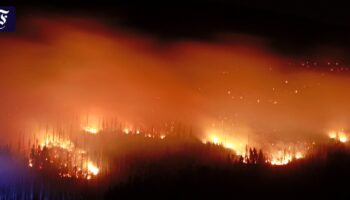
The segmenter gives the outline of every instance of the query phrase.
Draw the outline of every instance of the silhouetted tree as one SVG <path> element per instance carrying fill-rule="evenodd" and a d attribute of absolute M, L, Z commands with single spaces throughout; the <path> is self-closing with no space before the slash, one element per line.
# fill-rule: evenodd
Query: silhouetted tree
<path fill-rule="evenodd" d="M 262 150 L 260 148 L 257 161 L 257 164 L 264 165 L 265 163 L 265 159 L 266 161 L 265 156 Z"/>

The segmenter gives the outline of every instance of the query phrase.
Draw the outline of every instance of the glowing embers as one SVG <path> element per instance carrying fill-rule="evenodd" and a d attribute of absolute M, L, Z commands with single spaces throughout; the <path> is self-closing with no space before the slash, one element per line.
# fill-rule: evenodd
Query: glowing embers
<path fill-rule="evenodd" d="M 28 164 L 29 167 L 43 171 L 49 172 L 54 175 L 57 174 L 61 177 L 83 179 L 91 179 L 95 177 L 99 174 L 100 170 L 97 165 L 92 162 L 85 150 L 77 148 L 70 140 L 66 139 L 54 139 L 53 137 L 44 139 L 38 146 L 33 145 L 30 154 Z"/>
<path fill-rule="evenodd" d="M 338 141 L 342 143 L 346 143 L 348 140 L 348 134 L 343 131 L 330 131 L 328 135 L 329 138 L 333 140 Z"/>
<path fill-rule="evenodd" d="M 146 138 L 155 139 L 160 139 L 162 140 L 166 138 L 167 136 L 167 134 L 165 133 L 158 133 L 154 131 L 152 131 L 149 133 L 142 131 L 139 129 L 135 129 L 127 127 L 125 129 L 124 127 L 121 131 L 123 134 L 132 136 L 135 135 L 142 135 Z"/>
<path fill-rule="evenodd" d="M 33 167 L 33 160 L 31 159 L 29 159 L 28 164 L 29 167 Z"/>

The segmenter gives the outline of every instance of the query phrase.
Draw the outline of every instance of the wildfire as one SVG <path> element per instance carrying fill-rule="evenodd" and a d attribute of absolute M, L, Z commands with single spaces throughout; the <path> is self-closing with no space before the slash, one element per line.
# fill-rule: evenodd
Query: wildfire
<path fill-rule="evenodd" d="M 44 146 L 48 148 L 54 147 L 58 147 L 66 150 L 71 151 L 75 148 L 75 145 L 69 140 L 60 138 L 46 137 L 40 144 L 43 148 Z"/>
<path fill-rule="evenodd" d="M 304 156 L 301 152 L 298 152 L 295 154 L 295 158 L 298 159 L 304 158 Z"/>
<path fill-rule="evenodd" d="M 129 134 L 130 133 L 130 129 L 128 128 L 126 128 L 122 131 L 126 134 Z"/>
<path fill-rule="evenodd" d="M 337 132 L 333 131 L 332 130 L 329 134 L 329 138 L 334 139 L 336 139 L 337 136 Z"/>
<path fill-rule="evenodd" d="M 29 159 L 28 167 L 29 165 L 29 167 L 33 167 L 33 163 L 31 159 Z"/>
<path fill-rule="evenodd" d="M 304 157 L 303 153 L 299 152 L 297 152 L 294 154 L 293 154 L 289 152 L 277 151 L 279 152 L 271 154 L 271 160 L 268 160 L 266 161 L 272 165 L 285 165 L 293 161 L 294 160 L 296 160 L 304 158 Z"/>
<path fill-rule="evenodd" d="M 339 137 L 339 141 L 343 143 L 347 142 L 348 140 L 347 136 L 344 132 L 340 132 L 338 136 Z"/>
<path fill-rule="evenodd" d="M 348 136 L 345 132 L 341 131 L 331 131 L 331 133 L 330 131 L 328 135 L 329 137 L 329 138 L 340 142 L 345 143 L 348 141 Z"/>
<path fill-rule="evenodd" d="M 86 150 L 82 149 L 76 147 L 73 142 L 68 139 L 57 138 L 51 137 L 47 137 L 41 141 L 37 147 L 33 146 L 31 153 L 29 157 L 28 166 L 32 168 L 36 168 L 41 170 L 45 170 L 47 168 L 51 168 L 56 169 L 58 174 L 60 177 L 77 178 L 90 179 L 93 177 L 98 175 L 100 171 L 96 164 L 94 164 L 88 156 Z"/>
<path fill-rule="evenodd" d="M 99 170 L 100 172 L 99 168 L 90 161 L 89 160 L 87 167 L 88 171 L 91 173 L 96 176 L 97 174 L 98 176 Z"/>
<path fill-rule="evenodd" d="M 99 129 L 95 127 L 91 127 L 87 126 L 88 127 L 84 127 L 83 130 L 88 133 L 91 134 L 98 134 L 99 130 Z"/>
<path fill-rule="evenodd" d="M 273 165 L 285 165 L 295 160 L 301 159 L 305 157 L 306 148 L 305 147 L 292 148 L 292 146 L 288 146 L 284 145 L 278 148 L 274 145 L 271 146 L 273 146 L 271 150 L 264 153 L 268 153 L 268 155 L 266 155 L 265 162 L 266 163 Z M 216 134 L 211 133 L 213 134 L 208 134 L 207 138 L 202 140 L 203 143 L 209 143 L 217 145 L 222 145 L 224 148 L 229 149 L 233 151 L 238 155 L 243 157 L 243 163 L 249 163 L 247 159 L 251 153 L 248 149 L 248 145 L 243 143 L 238 141 L 231 137 L 222 137 L 218 135 L 220 134 L 214 133 Z M 284 150 L 277 150 L 279 149 L 286 149 Z M 294 150 L 297 149 L 298 151 Z M 293 151 L 291 150 L 294 149 Z"/>
<path fill-rule="evenodd" d="M 220 144 L 221 143 L 221 139 L 217 136 L 214 135 L 210 138 L 212 143 L 216 144 Z"/>
<path fill-rule="evenodd" d="M 271 165 L 285 165 L 292 161 L 292 157 L 290 156 L 287 156 L 283 157 L 276 157 L 272 158 L 272 160 L 270 162 Z"/>
<path fill-rule="evenodd" d="M 97 116 L 99 115 L 91 114 L 93 115 L 88 115 L 85 117 L 81 119 L 80 126 L 82 130 L 89 134 L 95 135 L 99 133 L 101 131 L 102 127 L 101 122 L 101 118 Z"/>
<path fill-rule="evenodd" d="M 37 146 L 34 145 L 29 158 L 28 167 L 41 170 L 51 167 L 57 171 L 59 176 L 62 177 L 85 179 L 89 180 L 99 175 L 101 171 L 101 164 L 94 163 L 88 149 L 83 149 L 79 147 L 79 143 L 75 144 L 67 137 L 61 135 L 57 136 L 53 134 L 44 133 L 45 137 L 41 139 Z M 260 163 L 274 165 L 286 165 L 291 162 L 305 157 L 307 150 L 304 146 L 291 145 L 287 146 L 285 144 L 277 145 L 273 144 L 265 151 L 250 147 L 244 138 L 234 137 L 230 134 L 222 134 L 217 131 L 210 131 L 202 141 L 204 143 L 209 143 L 220 146 L 234 152 L 233 159 L 238 162 L 248 164 L 258 164 Z M 167 135 L 166 133 L 148 132 L 142 132 L 138 129 L 132 129 L 128 127 L 120 129 L 116 134 L 135 135 L 143 134 L 146 138 L 163 140 Z M 329 137 L 340 141 L 341 142 L 347 142 L 348 138 L 346 133 L 340 131 L 338 132 L 330 132 Z M 82 129 L 89 134 L 98 134 L 100 130 L 98 128 L 91 126 L 87 126 Z M 301 143 L 297 145 L 304 144 L 305 143 Z"/>
<path fill-rule="evenodd" d="M 232 137 L 224 137 L 224 139 L 218 135 L 220 134 L 214 133 L 210 134 L 209 135 L 206 139 L 204 139 L 201 141 L 204 143 L 211 143 L 217 145 L 222 145 L 224 148 L 229 149 L 233 151 L 238 155 L 245 155 L 245 146 L 247 145 L 243 145 L 243 143 L 233 139 Z"/>

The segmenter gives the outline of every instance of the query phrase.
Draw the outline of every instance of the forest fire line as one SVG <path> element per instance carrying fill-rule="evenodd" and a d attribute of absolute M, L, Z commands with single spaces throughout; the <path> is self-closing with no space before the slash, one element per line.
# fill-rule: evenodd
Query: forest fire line
<path fill-rule="evenodd" d="M 264 161 L 266 164 L 277 165 L 285 165 L 293 161 L 294 160 L 296 160 L 304 158 L 306 150 L 300 151 L 301 150 L 296 151 L 289 146 L 289 148 L 285 148 L 282 150 L 278 150 L 274 149 L 269 152 L 263 152 L 268 154 L 264 156 Z M 256 151 L 254 147 L 249 147 L 248 144 L 244 144 L 240 143 L 238 144 L 232 141 L 223 140 L 219 137 L 217 136 L 213 136 L 206 140 L 202 140 L 203 143 L 208 144 L 212 144 L 220 146 L 223 146 L 224 148 L 232 150 L 235 154 L 242 157 L 243 164 L 244 163 L 249 163 L 248 160 L 251 155 L 256 153 L 252 153 L 252 148 L 255 152 Z"/>
<path fill-rule="evenodd" d="M 332 139 L 336 141 L 343 142 L 341 143 L 346 143 L 348 140 L 348 134 L 343 131 L 330 131 L 328 135 L 330 139 Z"/>
<path fill-rule="evenodd" d="M 273 143 L 268 147 L 264 153 L 266 154 L 264 158 L 264 162 L 271 165 L 286 165 L 290 163 L 295 160 L 303 159 L 307 156 L 309 151 L 316 143 L 315 142 L 307 143 L 302 141 L 302 145 L 290 145 L 286 144 L 277 146 Z M 221 136 L 218 134 L 211 134 L 213 133 L 207 135 L 206 139 L 202 139 L 202 142 L 206 144 L 212 144 L 226 148 L 231 150 L 237 155 L 242 157 L 244 163 L 248 163 L 247 160 L 252 152 L 250 151 L 252 147 L 247 143 L 243 143 L 239 140 L 235 140 L 234 138 L 226 136 Z M 329 138 L 337 142 L 343 143 L 347 143 L 348 139 L 348 134 L 343 131 L 331 131 L 328 135 Z"/>
<path fill-rule="evenodd" d="M 68 139 L 63 139 L 51 137 L 47 137 L 37 146 L 33 145 L 29 157 L 29 161 L 28 166 L 32 168 L 36 168 L 40 170 L 47 170 L 51 169 L 56 170 L 59 176 L 61 177 L 76 178 L 80 179 L 81 178 L 88 180 L 97 176 L 100 170 L 94 162 L 92 162 L 88 155 L 87 151 L 76 147 L 73 142 Z"/>
<path fill-rule="evenodd" d="M 101 159 L 92 155 L 88 145 L 82 148 L 80 143 L 76 144 L 67 136 L 56 135 L 52 133 L 45 132 L 43 137 L 33 144 L 29 153 L 28 166 L 39 170 L 55 169 L 60 177 L 65 178 L 73 178 L 90 180 L 95 178 L 100 175 L 102 171 L 108 168 L 108 164 L 100 161 L 94 162 Z M 236 155 L 239 162 L 246 164 L 256 164 L 261 163 L 273 166 L 286 165 L 294 161 L 306 158 L 310 149 L 315 143 L 290 144 L 278 145 L 271 143 L 268 148 L 262 144 L 259 151 L 254 147 L 250 146 L 247 140 L 231 137 L 227 135 L 225 136 L 217 132 L 212 132 L 200 141 L 205 144 L 211 144 L 216 146 L 220 146 L 231 151 Z M 171 134 L 178 135 L 178 133 L 167 131 L 159 133 L 153 129 L 149 132 L 134 128 L 127 127 L 114 130 L 106 128 L 93 128 L 93 126 L 85 126 L 81 128 L 80 141 L 86 136 L 93 138 L 97 137 L 104 138 L 104 134 L 113 136 L 122 135 L 129 137 L 137 136 L 142 138 L 163 140 Z M 344 144 L 348 141 L 347 134 L 343 131 L 331 131 L 328 136 L 331 139 Z M 92 146 L 96 140 L 92 139 Z M 87 135 L 81 133 L 87 133 Z"/>
<path fill-rule="evenodd" d="M 106 168 L 105 163 L 99 163 L 98 165 L 92 161 L 92 156 L 89 147 L 83 144 L 84 148 L 79 147 L 71 140 L 69 136 L 63 134 L 59 131 L 51 131 L 46 130 L 41 132 L 38 137 L 34 138 L 35 143 L 31 145 L 28 162 L 28 167 L 40 170 L 55 170 L 60 177 L 65 178 L 87 179 L 88 180 L 95 178 Z M 154 133 L 154 130 L 150 133 L 144 132 L 139 129 L 125 128 L 117 131 L 107 128 L 97 128 L 97 126 L 81 126 L 81 132 L 94 136 L 98 135 L 103 137 L 103 134 L 107 134 L 114 133 L 132 136 L 133 135 L 142 136 L 145 138 L 164 140 L 168 134 L 162 133 Z M 84 135 L 81 135 L 79 140 L 83 141 Z M 99 160 L 99 158 L 95 158 L 94 160 Z"/>

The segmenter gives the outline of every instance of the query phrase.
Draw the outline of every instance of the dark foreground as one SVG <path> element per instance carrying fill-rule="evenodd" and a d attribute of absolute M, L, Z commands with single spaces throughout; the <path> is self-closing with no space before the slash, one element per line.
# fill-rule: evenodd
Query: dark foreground
<path fill-rule="evenodd" d="M 197 158 L 195 150 L 193 154 L 186 151 L 179 151 L 154 158 L 133 157 L 133 162 L 129 162 L 128 176 L 122 168 L 117 172 L 102 176 L 92 180 L 82 180 L 59 178 L 47 172 L 36 172 L 20 165 L 25 163 L 13 160 L 10 152 L 2 151 L 0 163 L 2 168 L 0 172 L 0 199 L 132 199 L 234 199 L 242 197 L 248 199 L 314 199 L 318 198 L 337 199 L 349 199 L 350 155 L 346 146 L 332 146 L 322 150 L 307 159 L 296 161 L 286 166 L 275 166 L 256 164 L 252 165 L 233 163 L 229 158 L 213 159 L 211 154 L 206 162 Z M 16 166 L 5 171 L 6 164 Z"/>

